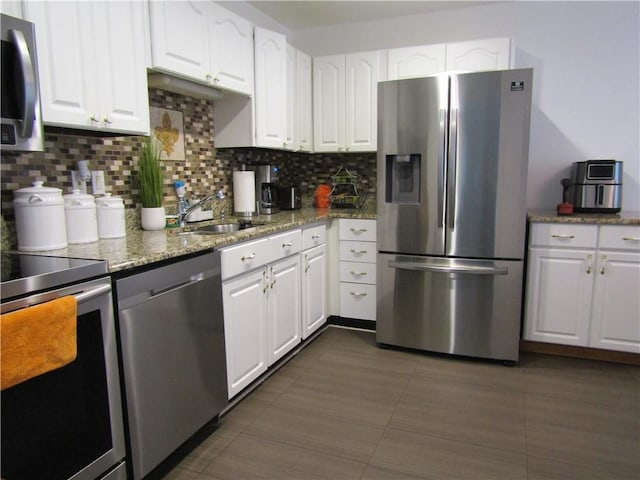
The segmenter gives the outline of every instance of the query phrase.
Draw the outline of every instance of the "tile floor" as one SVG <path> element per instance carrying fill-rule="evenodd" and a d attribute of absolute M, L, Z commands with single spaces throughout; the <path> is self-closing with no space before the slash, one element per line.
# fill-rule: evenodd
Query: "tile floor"
<path fill-rule="evenodd" d="M 640 367 L 525 353 L 517 367 L 506 367 L 499 364 L 377 348 L 374 333 L 331 327 L 222 417 L 211 434 L 160 478 L 167 480 L 211 480 L 256 478 L 273 479 L 590 479 L 640 479 Z"/>

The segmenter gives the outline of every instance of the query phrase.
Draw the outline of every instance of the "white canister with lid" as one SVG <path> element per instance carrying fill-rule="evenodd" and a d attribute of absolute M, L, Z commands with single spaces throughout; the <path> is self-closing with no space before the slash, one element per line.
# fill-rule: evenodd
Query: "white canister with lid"
<path fill-rule="evenodd" d="M 82 194 L 80 190 L 74 189 L 71 194 L 64 195 L 67 241 L 71 244 L 76 244 L 89 243 L 98 241 L 98 232 L 96 206 L 93 196 L 88 194 Z"/>
<path fill-rule="evenodd" d="M 96 199 L 98 228 L 98 235 L 100 239 L 119 238 L 126 236 L 126 228 L 124 204 L 122 198 L 113 196 L 109 193 Z"/>
<path fill-rule="evenodd" d="M 15 213 L 18 249 L 24 251 L 36 251 L 53 250 L 67 247 L 67 238 L 66 234 L 64 202 L 61 189 L 44 186 L 42 181 L 34 181 L 32 187 L 23 188 L 15 191 L 13 204 Z"/>

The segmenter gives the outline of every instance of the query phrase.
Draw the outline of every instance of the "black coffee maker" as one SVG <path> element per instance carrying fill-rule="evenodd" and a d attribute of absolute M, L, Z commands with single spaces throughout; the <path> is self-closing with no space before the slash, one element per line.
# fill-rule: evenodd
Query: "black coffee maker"
<path fill-rule="evenodd" d="M 257 213 L 270 215 L 279 211 L 278 204 L 278 167 L 271 164 L 265 164 L 255 166 L 255 172 Z"/>

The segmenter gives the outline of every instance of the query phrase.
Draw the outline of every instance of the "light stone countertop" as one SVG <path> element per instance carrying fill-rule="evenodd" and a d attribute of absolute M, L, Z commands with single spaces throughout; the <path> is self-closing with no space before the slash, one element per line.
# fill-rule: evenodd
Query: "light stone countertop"
<path fill-rule="evenodd" d="M 255 216 L 250 219 L 255 222 L 265 222 L 265 225 L 226 234 L 202 235 L 183 235 L 179 233 L 215 223 L 236 223 L 239 217 L 228 216 L 224 222 L 218 220 L 193 223 L 188 223 L 186 227 L 166 229 L 157 231 L 129 230 L 125 238 L 111 239 L 102 239 L 94 243 L 70 245 L 63 249 L 28 253 L 64 257 L 107 260 L 110 273 L 119 272 L 165 260 L 218 248 L 317 222 L 338 218 L 361 219 L 376 219 L 375 207 L 359 209 L 327 209 L 305 208 L 300 210 L 280 212 L 276 214 Z"/>
<path fill-rule="evenodd" d="M 532 223 L 563 223 L 586 224 L 619 225 L 640 225 L 640 212 L 634 211 L 622 211 L 617 214 L 587 213 L 575 213 L 571 215 L 558 215 L 555 210 L 532 210 L 528 212 L 528 220 Z"/>

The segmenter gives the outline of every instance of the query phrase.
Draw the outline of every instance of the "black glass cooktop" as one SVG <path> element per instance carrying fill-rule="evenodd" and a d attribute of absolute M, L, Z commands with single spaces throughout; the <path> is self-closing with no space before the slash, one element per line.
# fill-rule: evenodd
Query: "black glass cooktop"
<path fill-rule="evenodd" d="M 36 255 L 9 252 L 4 252 L 0 256 L 1 260 L 0 271 L 1 280 L 0 291 L 2 300 L 53 288 L 81 281 L 108 273 L 107 261 L 97 260 Z"/>

